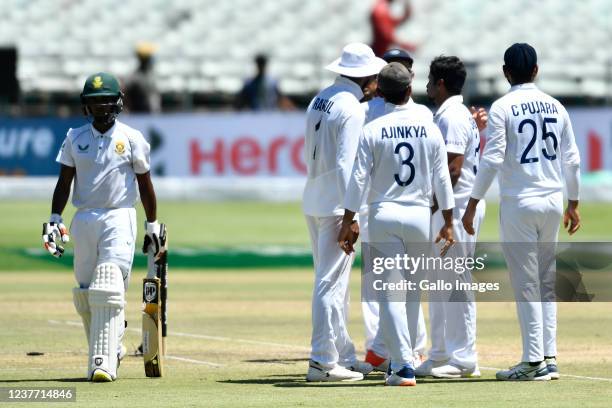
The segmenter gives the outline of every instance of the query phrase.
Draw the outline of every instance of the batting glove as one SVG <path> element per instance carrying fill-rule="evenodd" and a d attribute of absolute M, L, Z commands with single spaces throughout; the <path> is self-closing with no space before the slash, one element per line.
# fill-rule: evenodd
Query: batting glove
<path fill-rule="evenodd" d="M 143 249 L 143 253 L 147 254 L 150 250 L 156 260 L 166 251 L 166 231 L 165 224 L 158 223 L 158 221 L 150 222 L 145 221 L 145 230 L 146 234 L 144 240 Z"/>
<path fill-rule="evenodd" d="M 69 242 L 68 230 L 63 223 L 62 217 L 58 214 L 52 214 L 48 223 L 43 223 L 43 227 L 42 238 L 44 247 L 49 251 L 49 253 L 55 257 L 60 258 L 64 252 L 64 248 L 59 244 Z"/>

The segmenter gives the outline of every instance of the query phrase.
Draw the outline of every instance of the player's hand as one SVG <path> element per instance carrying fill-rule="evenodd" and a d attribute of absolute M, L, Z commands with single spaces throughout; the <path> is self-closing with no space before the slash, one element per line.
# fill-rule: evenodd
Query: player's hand
<path fill-rule="evenodd" d="M 475 218 L 476 208 L 478 201 L 470 197 L 470 201 L 469 201 L 463 216 L 462 221 L 463 226 L 467 233 L 471 235 L 475 235 L 475 232 L 473 224 L 474 218 Z"/>
<path fill-rule="evenodd" d="M 143 247 L 143 253 L 147 254 L 150 250 L 153 255 L 155 260 L 158 260 L 161 256 L 167 249 L 166 237 L 165 224 L 158 223 L 158 221 L 150 222 L 145 221 L 145 235 Z"/>
<path fill-rule="evenodd" d="M 579 202 L 575 201 L 568 201 L 568 205 L 565 211 L 563 219 L 564 228 L 568 231 L 569 235 L 573 235 L 580 228 L 581 224 L 580 219 L 580 215 L 577 208 Z"/>
<path fill-rule="evenodd" d="M 440 230 L 435 240 L 435 243 L 438 243 L 443 240 L 444 244 L 440 252 L 440 256 L 445 256 L 448 251 L 455 241 L 453 235 L 453 228 L 452 224 L 445 224 Z"/>
<path fill-rule="evenodd" d="M 479 131 L 481 131 L 485 129 L 487 125 L 488 115 L 487 111 L 483 108 L 482 107 L 478 108 L 471 106 L 470 109 L 471 114 L 477 125 Z"/>
<path fill-rule="evenodd" d="M 62 217 L 58 214 L 52 214 L 48 223 L 43 223 L 42 237 L 44 248 L 48 250 L 52 256 L 59 258 L 64 254 L 64 247 L 59 243 L 65 243 L 69 242 L 68 230 L 63 223 Z"/>
<path fill-rule="evenodd" d="M 338 237 L 338 244 L 343 251 L 349 256 L 354 250 L 354 244 L 357 240 L 359 235 L 359 227 L 357 222 L 353 221 L 349 223 L 343 223 L 340 231 Z"/>

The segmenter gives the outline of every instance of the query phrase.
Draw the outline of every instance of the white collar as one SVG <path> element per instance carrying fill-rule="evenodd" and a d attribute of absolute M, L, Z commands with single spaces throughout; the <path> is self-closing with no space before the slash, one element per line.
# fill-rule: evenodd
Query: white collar
<path fill-rule="evenodd" d="M 356 83 L 351 80 L 347 78 L 342 76 L 338 76 L 335 81 L 335 85 L 345 88 L 349 92 L 355 96 L 359 100 L 363 99 L 364 94 L 360 87 Z"/>
<path fill-rule="evenodd" d="M 524 90 L 537 89 L 537 86 L 532 82 L 528 82 L 530 83 L 524 83 L 511 86 L 510 91 L 520 90 Z"/>
<path fill-rule="evenodd" d="M 94 137 L 109 136 L 111 136 L 117 126 L 117 121 L 116 119 L 112 127 L 108 129 L 105 133 L 102 133 L 96 129 L 93 125 L 93 122 L 90 126 L 91 130 Z"/>
<path fill-rule="evenodd" d="M 410 99 L 408 102 L 402 105 L 397 105 L 387 102 L 385 102 L 385 114 L 393 112 L 409 110 L 411 106 Z"/>
<path fill-rule="evenodd" d="M 439 107 L 434 116 L 438 116 L 439 115 L 443 112 L 450 106 L 454 104 L 463 104 L 463 96 L 461 95 L 453 95 L 445 100 L 440 107 Z"/>

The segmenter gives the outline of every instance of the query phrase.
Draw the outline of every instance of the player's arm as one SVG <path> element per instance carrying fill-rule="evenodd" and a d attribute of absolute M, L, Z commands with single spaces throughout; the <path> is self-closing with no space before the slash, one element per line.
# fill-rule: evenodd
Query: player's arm
<path fill-rule="evenodd" d="M 474 235 L 473 221 L 476 213 L 476 208 L 478 203 L 484 196 L 502 165 L 505 157 L 506 149 L 506 134 L 505 113 L 502 107 L 494 104 L 489 113 L 487 129 L 488 131 L 488 137 L 478 171 L 472 192 L 462 219 L 463 226 L 470 235 Z"/>
<path fill-rule="evenodd" d="M 578 210 L 580 183 L 580 158 L 569 116 L 564 110 L 564 127 L 561 136 L 560 149 L 564 179 L 566 184 L 568 199 L 568 203 L 563 218 L 564 226 L 572 236 L 580 227 L 581 225 L 580 215 Z"/>
<path fill-rule="evenodd" d="M 63 164 L 62 163 L 58 180 L 53 194 L 51 208 L 51 215 L 48 223 L 43 223 L 42 239 L 44 248 L 48 250 L 50 254 L 58 258 L 63 255 L 64 249 L 60 242 L 65 243 L 69 241 L 68 231 L 64 224 L 61 216 L 69 198 L 71 185 L 76 172 L 74 167 Z"/>
<path fill-rule="evenodd" d="M 356 241 L 359 233 L 358 225 L 354 218 L 361 205 L 373 164 L 373 159 L 369 143 L 366 132 L 362 131 L 357 152 L 346 193 L 344 203 L 345 211 L 341 228 L 338 238 L 339 246 L 348 254 L 354 251 L 353 245 Z"/>
<path fill-rule="evenodd" d="M 365 119 L 365 114 L 359 103 L 354 111 L 349 114 L 345 113 L 343 118 L 340 121 L 336 139 L 337 150 L 336 151 L 336 162 L 339 197 L 345 197 L 346 191 L 351 173 L 354 164 Z"/>
<path fill-rule="evenodd" d="M 141 201 L 144 209 L 147 221 L 151 223 L 157 221 L 156 206 L 156 197 L 153 185 L 150 176 L 150 172 L 147 172 L 143 174 L 137 174 L 136 176 L 138 184 Z"/>
<path fill-rule="evenodd" d="M 452 219 L 452 212 L 455 204 L 449 169 L 447 165 L 447 149 L 437 127 L 434 135 L 437 139 L 437 146 L 434 146 L 433 163 L 433 187 L 435 196 L 437 199 L 437 204 L 442 210 L 442 214 L 444 221 L 444 225 L 440 230 L 435 240 L 436 244 L 444 239 L 445 243 L 441 250 L 441 254 L 443 257 L 454 242 Z"/>

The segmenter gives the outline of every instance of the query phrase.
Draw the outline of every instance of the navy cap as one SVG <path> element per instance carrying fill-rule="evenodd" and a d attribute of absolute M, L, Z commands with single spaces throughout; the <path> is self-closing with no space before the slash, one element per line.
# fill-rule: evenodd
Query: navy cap
<path fill-rule="evenodd" d="M 504 62 L 506 66 L 511 72 L 522 73 L 531 73 L 537 64 L 537 54 L 535 49 L 530 45 L 526 43 L 515 43 L 506 50 L 504 54 Z"/>
<path fill-rule="evenodd" d="M 412 65 L 414 61 L 411 55 L 406 51 L 402 49 L 397 48 L 393 48 L 385 52 L 382 58 L 387 62 L 396 61 L 405 61 Z"/>

